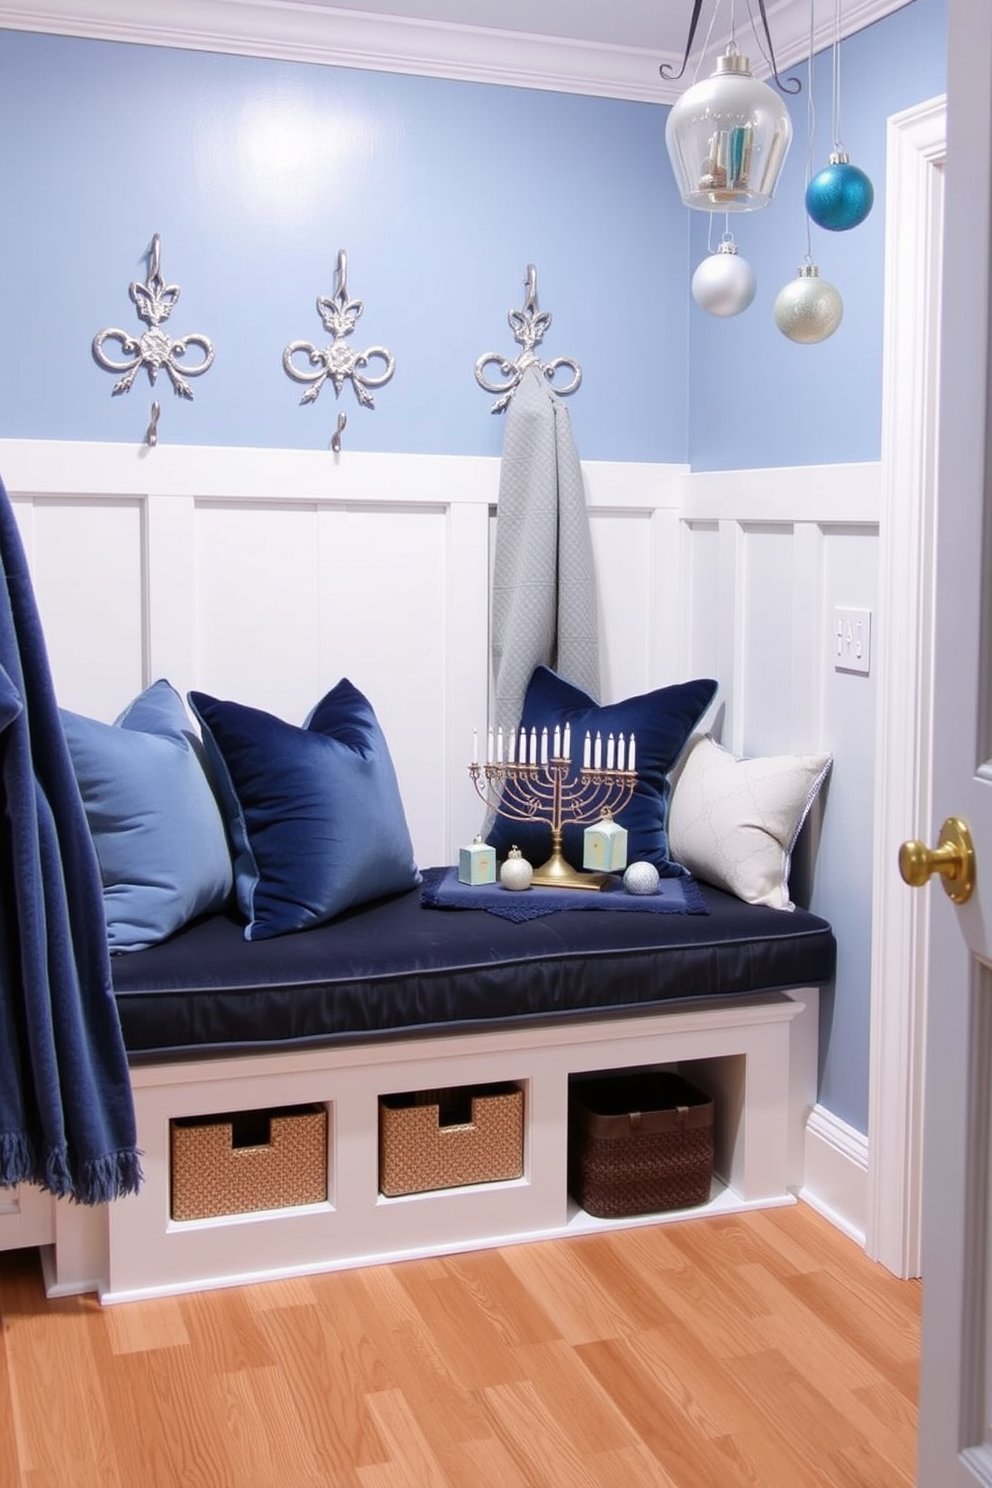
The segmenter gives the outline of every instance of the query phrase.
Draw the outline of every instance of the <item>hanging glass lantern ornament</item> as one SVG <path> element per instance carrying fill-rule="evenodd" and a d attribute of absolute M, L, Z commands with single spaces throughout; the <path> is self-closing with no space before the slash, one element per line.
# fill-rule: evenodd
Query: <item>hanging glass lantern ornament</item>
<path fill-rule="evenodd" d="M 808 261 L 798 269 L 798 276 L 780 291 L 775 301 L 773 313 L 777 327 L 788 339 L 801 344 L 814 344 L 826 340 L 839 328 L 843 315 L 843 302 L 839 292 L 831 283 L 819 277 L 819 268 Z"/>
<path fill-rule="evenodd" d="M 763 208 L 771 202 L 792 138 L 792 122 L 784 102 L 768 85 L 752 76 L 749 59 L 740 53 L 733 38 L 709 78 L 693 84 L 673 105 L 666 124 L 666 145 L 684 206 L 707 211 L 744 212 Z M 665 78 L 680 78 L 686 68 L 700 14 L 701 0 L 695 0 L 685 52 L 679 72 L 675 73 L 664 63 L 659 70 Z M 778 82 L 764 0 L 758 0 L 769 56 Z M 783 91 L 798 92 L 801 86 L 796 78 L 791 80 L 794 86 Z"/>
<path fill-rule="evenodd" d="M 865 172 L 852 164 L 841 139 L 841 96 L 840 73 L 841 0 L 835 0 L 834 36 L 832 50 L 832 118 L 834 147 L 829 156 L 828 164 L 808 181 L 805 197 L 806 210 L 813 223 L 829 231 L 846 231 L 859 225 L 870 213 L 874 200 L 874 189 L 871 181 Z"/>
<path fill-rule="evenodd" d="M 752 76 L 749 61 L 732 46 L 719 58 L 713 76 L 689 88 L 672 107 L 666 125 L 666 143 L 684 206 L 701 210 L 751 211 L 770 204 L 792 137 L 792 123 L 786 107 L 769 86 Z"/>
<path fill-rule="evenodd" d="M 699 306 L 708 313 L 720 317 L 730 317 L 745 311 L 754 299 L 757 287 L 755 274 L 750 264 L 741 256 L 732 235 L 727 232 L 714 253 L 701 261 L 694 273 L 691 286 L 693 296 Z"/>
<path fill-rule="evenodd" d="M 850 163 L 848 154 L 842 150 L 834 150 L 829 157 L 829 164 L 813 176 L 807 187 L 805 199 L 808 214 L 818 226 L 831 231 L 845 231 L 860 225 L 871 211 L 875 199 L 872 182 L 864 171 Z"/>

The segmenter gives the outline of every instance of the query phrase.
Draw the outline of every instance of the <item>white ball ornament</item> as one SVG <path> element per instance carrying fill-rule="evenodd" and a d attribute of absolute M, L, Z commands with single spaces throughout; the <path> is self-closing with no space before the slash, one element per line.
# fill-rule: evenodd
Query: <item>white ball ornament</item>
<path fill-rule="evenodd" d="M 709 314 L 720 317 L 730 317 L 745 311 L 754 299 L 757 287 L 755 274 L 750 264 L 739 255 L 736 243 L 725 241 L 719 245 L 717 252 L 704 259 L 695 270 L 692 280 L 692 294 L 698 305 Z"/>
<path fill-rule="evenodd" d="M 788 339 L 801 344 L 816 344 L 829 338 L 839 327 L 843 314 L 843 303 L 840 294 L 833 285 L 819 277 L 819 270 L 815 265 L 807 264 L 799 268 L 798 276 L 781 290 L 774 303 L 774 317 L 777 327 Z"/>
<path fill-rule="evenodd" d="M 518 847 L 512 846 L 500 869 L 500 880 L 503 887 L 512 891 L 522 891 L 530 888 L 532 884 L 533 872 L 532 866 L 522 855 Z"/>
<path fill-rule="evenodd" d="M 637 861 L 628 866 L 623 877 L 624 887 L 628 893 L 639 895 L 649 895 L 657 892 L 660 880 L 659 872 L 653 864 L 647 861 Z"/>

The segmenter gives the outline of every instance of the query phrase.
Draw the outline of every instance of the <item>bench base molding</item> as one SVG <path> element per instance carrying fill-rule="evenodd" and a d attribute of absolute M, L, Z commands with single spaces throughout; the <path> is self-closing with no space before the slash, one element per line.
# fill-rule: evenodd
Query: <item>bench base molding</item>
<path fill-rule="evenodd" d="M 804 1132 L 816 1093 L 817 991 L 801 989 L 605 1021 L 560 1021 L 530 1027 L 213 1060 L 134 1067 L 132 1077 L 145 1180 L 141 1193 L 100 1209 L 54 1203 L 54 1242 L 42 1251 L 49 1296 L 96 1290 L 105 1304 L 676 1219 L 792 1203 L 803 1182 Z M 612 1220 L 596 1219 L 579 1210 L 566 1192 L 569 1075 L 658 1065 L 675 1067 L 713 1094 L 716 1108 L 714 1178 L 710 1203 L 690 1210 Z M 313 1102 L 328 1107 L 328 1200 L 320 1204 L 181 1222 L 170 1219 L 170 1119 Z M 524 1174 L 517 1180 L 387 1198 L 378 1193 L 378 1098 L 385 1093 L 507 1081 L 522 1084 L 525 1094 Z"/>

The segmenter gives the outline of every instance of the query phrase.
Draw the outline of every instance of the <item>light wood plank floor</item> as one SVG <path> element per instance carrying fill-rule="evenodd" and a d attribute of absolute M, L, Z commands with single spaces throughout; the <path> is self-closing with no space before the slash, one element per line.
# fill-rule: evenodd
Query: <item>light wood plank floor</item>
<path fill-rule="evenodd" d="M 5 1488 L 756 1488 L 899 1488 L 913 1484 L 921 1286 L 897 1281 L 807 1207 L 798 1205 L 739 1216 L 714 1217 L 101 1309 L 94 1297 L 45 1301 L 36 1251 L 0 1254 L 0 1483 Z"/>

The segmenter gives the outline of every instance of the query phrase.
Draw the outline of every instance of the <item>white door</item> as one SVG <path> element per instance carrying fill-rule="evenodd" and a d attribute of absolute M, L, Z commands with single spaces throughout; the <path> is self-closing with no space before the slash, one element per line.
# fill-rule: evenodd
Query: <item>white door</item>
<path fill-rule="evenodd" d="M 955 905 L 933 878 L 931 942 L 926 1043 L 923 1206 L 923 1345 L 918 1488 L 969 1488 L 992 1484 L 992 975 L 992 584 L 988 580 L 992 539 L 992 382 L 989 377 L 992 180 L 992 5 L 986 0 L 948 0 L 949 65 L 936 575 L 933 847 L 945 817 L 963 818 L 973 834 L 977 867 L 975 891 L 967 903 Z"/>

